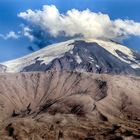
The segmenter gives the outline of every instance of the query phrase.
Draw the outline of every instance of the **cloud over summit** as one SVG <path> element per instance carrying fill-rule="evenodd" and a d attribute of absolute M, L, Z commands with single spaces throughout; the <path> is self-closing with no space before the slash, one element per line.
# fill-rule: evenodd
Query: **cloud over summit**
<path fill-rule="evenodd" d="M 110 18 L 107 14 L 91 12 L 89 9 L 82 11 L 81 11 L 74 9 L 68 11 L 64 14 L 60 13 L 58 9 L 53 5 L 49 6 L 48 5 L 44 5 L 42 10 L 36 10 L 34 11 L 30 9 L 25 12 L 22 12 L 18 14 L 18 16 L 26 20 L 32 24 L 35 25 L 48 33 L 53 37 L 57 37 L 63 34 L 64 36 L 69 37 L 73 37 L 79 35 L 85 38 L 100 38 L 107 39 L 122 40 L 127 37 L 132 35 L 136 36 L 140 36 L 140 23 L 136 22 L 132 20 L 124 20 L 120 19 L 112 20 Z"/>

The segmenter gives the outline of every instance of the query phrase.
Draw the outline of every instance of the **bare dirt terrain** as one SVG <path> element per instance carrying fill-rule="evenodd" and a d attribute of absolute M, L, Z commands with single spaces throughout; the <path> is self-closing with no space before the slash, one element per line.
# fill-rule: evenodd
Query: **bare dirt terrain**
<path fill-rule="evenodd" d="M 62 72 L 50 71 L 48 72 L 38 73 L 34 72 L 28 73 L 6 74 L 0 74 L 0 140 L 131 140 L 140 139 L 140 77 L 103 75 L 89 73 L 69 72 Z"/>

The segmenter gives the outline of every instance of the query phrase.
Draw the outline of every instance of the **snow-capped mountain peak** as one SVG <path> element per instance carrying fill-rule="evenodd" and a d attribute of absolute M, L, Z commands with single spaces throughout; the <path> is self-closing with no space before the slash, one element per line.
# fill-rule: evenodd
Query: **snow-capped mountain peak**
<path fill-rule="evenodd" d="M 2 64 L 7 67 L 5 72 L 12 72 L 33 71 L 45 71 L 53 69 L 58 70 L 67 70 L 84 71 L 100 73 L 126 74 L 129 74 L 140 75 L 140 54 L 122 45 L 115 42 L 111 41 L 92 39 L 73 39 L 75 40 L 70 40 L 65 42 L 54 44 L 46 47 L 38 51 L 31 54 L 15 60 L 9 61 Z"/>

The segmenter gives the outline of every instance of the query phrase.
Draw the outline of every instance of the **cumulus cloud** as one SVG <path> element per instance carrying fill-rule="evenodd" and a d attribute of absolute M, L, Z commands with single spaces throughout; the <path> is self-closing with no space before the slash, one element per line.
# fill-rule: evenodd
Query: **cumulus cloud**
<path fill-rule="evenodd" d="M 120 34 L 129 35 L 131 35 L 140 36 L 140 23 L 136 22 L 135 22 L 132 20 L 124 20 L 118 19 L 114 21 L 114 25 L 118 28 L 116 29 L 119 29 Z"/>
<path fill-rule="evenodd" d="M 3 40 L 14 39 L 18 39 L 20 36 L 13 31 L 11 31 L 5 35 L 1 34 L 0 33 L 0 38 L 5 39 Z"/>
<path fill-rule="evenodd" d="M 57 37 L 63 34 L 67 37 L 71 37 L 79 35 L 84 37 L 85 38 L 95 38 L 114 39 L 118 40 L 117 39 L 121 40 L 131 35 L 138 36 L 140 36 L 140 23 L 136 22 L 132 20 L 124 20 L 120 19 L 112 20 L 110 18 L 107 14 L 91 12 L 89 9 L 82 11 L 81 11 L 74 9 L 70 10 L 65 14 L 60 13 L 58 9 L 53 5 L 49 6 L 48 5 L 44 5 L 42 10 L 36 10 L 34 11 L 30 9 L 25 12 L 22 12 L 18 14 L 18 16 L 26 20 L 32 24 L 37 26 L 41 28 L 43 30 L 47 32 L 53 37 Z"/>

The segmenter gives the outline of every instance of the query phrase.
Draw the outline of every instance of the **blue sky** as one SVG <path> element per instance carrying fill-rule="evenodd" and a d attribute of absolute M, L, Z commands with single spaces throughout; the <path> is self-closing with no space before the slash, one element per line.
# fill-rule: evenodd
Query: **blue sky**
<path fill-rule="evenodd" d="M 64 13 L 69 10 L 73 8 L 80 10 L 90 9 L 92 11 L 97 12 L 101 12 L 109 15 L 112 20 L 120 18 L 121 19 L 128 19 L 133 20 L 136 22 L 140 22 L 140 15 L 139 17 L 140 9 L 140 0 L 19 0 L 0 0 L 0 34 L 4 34 L 5 36 L 8 32 L 12 31 L 17 32 L 21 30 L 21 25 L 22 23 L 26 24 L 26 21 L 21 18 L 20 19 L 17 15 L 18 13 L 26 11 L 28 9 L 33 9 L 31 10 L 38 9 L 42 9 L 43 4 L 44 5 L 49 5 L 53 4 L 54 5 L 58 8 L 61 13 Z M 0 62 L 1 62 L 23 56 L 31 52 L 32 51 L 27 48 L 32 44 L 26 37 L 22 37 L 18 39 L 10 39 L 5 40 L 1 38 L 0 41 Z M 139 47 L 140 41 L 140 37 L 134 37 L 134 36 L 124 41 L 124 44 L 133 49 L 140 51 L 140 45 Z M 38 49 L 37 46 L 36 49 Z"/>

